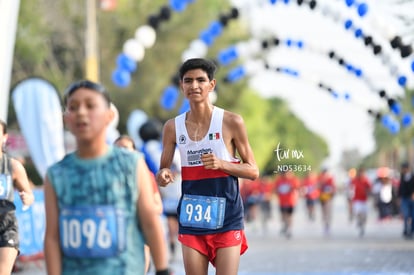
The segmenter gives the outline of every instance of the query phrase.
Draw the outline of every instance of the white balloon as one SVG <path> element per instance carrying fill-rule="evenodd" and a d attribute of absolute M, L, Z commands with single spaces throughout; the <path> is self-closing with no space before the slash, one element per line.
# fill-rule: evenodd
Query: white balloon
<path fill-rule="evenodd" d="M 322 13 L 324 16 L 328 15 L 332 12 L 329 6 L 322 4 L 320 7 L 320 9 Z"/>
<path fill-rule="evenodd" d="M 312 73 L 311 73 L 307 75 L 302 78 L 313 84 L 315 84 L 319 83 L 319 79 L 316 74 Z"/>
<path fill-rule="evenodd" d="M 260 53 L 262 49 L 260 40 L 255 39 L 251 39 L 248 43 L 248 47 L 251 54 L 254 55 Z"/>
<path fill-rule="evenodd" d="M 230 0 L 230 1 L 233 7 L 234 6 L 238 8 L 242 8 L 242 7 L 246 6 L 246 5 L 248 2 L 248 0 Z"/>
<path fill-rule="evenodd" d="M 119 122 L 119 114 L 118 110 L 114 104 L 112 103 L 111 102 L 110 108 L 114 113 L 114 117 L 110 124 L 109 124 L 106 136 L 106 140 L 108 144 L 112 144 L 119 136 L 120 135 L 118 129 L 117 131 L 117 127 Z"/>
<path fill-rule="evenodd" d="M 217 100 L 217 92 L 215 91 L 211 91 L 209 94 L 209 100 L 211 104 L 214 104 Z"/>
<path fill-rule="evenodd" d="M 112 103 L 111 102 L 110 108 L 114 113 L 114 117 L 110 124 L 109 123 L 109 127 L 115 128 L 116 129 L 119 123 L 119 114 L 118 110 L 114 104 Z"/>
<path fill-rule="evenodd" d="M 143 142 L 139 135 L 139 130 L 144 123 L 148 120 L 148 116 L 147 115 L 144 111 L 137 109 L 133 111 L 132 111 L 129 116 L 127 120 L 127 131 L 129 136 L 134 140 L 136 148 L 141 148 L 143 143 Z"/>
<path fill-rule="evenodd" d="M 235 47 L 236 47 L 236 50 L 240 58 L 248 58 L 250 55 L 249 49 L 247 43 L 243 42 L 239 42 Z"/>
<path fill-rule="evenodd" d="M 204 57 L 207 55 L 208 51 L 208 47 L 202 40 L 198 39 L 197 40 L 193 40 L 190 44 L 190 45 L 189 49 L 193 52 L 197 54 L 200 57 Z"/>
<path fill-rule="evenodd" d="M 195 52 L 190 49 L 186 50 L 182 53 L 182 62 L 184 62 L 189 59 L 194 58 L 199 58 L 200 56 Z"/>
<path fill-rule="evenodd" d="M 251 76 L 259 73 L 265 68 L 263 60 L 247 60 L 249 61 L 245 62 L 244 67 L 246 71 L 246 74 Z"/>
<path fill-rule="evenodd" d="M 113 144 L 115 141 L 120 135 L 119 131 L 116 129 L 112 128 L 108 128 L 106 135 L 106 140 L 107 144 Z"/>
<path fill-rule="evenodd" d="M 145 52 L 145 50 L 142 44 L 140 43 L 135 39 L 129 39 L 124 43 L 123 48 L 123 52 L 129 57 L 135 61 L 139 62 L 140 61 L 144 58 Z"/>
<path fill-rule="evenodd" d="M 135 35 L 135 39 L 142 44 L 145 48 L 149 48 L 153 46 L 156 40 L 156 33 L 154 29 L 150 26 L 146 25 L 143 25 L 136 30 Z"/>

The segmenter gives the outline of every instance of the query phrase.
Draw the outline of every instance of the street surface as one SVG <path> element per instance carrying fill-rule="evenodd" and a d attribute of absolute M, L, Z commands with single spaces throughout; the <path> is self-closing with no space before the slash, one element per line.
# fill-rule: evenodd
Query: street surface
<path fill-rule="evenodd" d="M 280 275 L 318 274 L 327 275 L 336 274 L 369 275 L 373 274 L 392 275 L 414 274 L 414 240 L 406 240 L 402 238 L 402 221 L 397 218 L 388 221 L 378 222 L 376 210 L 371 207 L 365 235 L 360 237 L 354 221 L 350 222 L 347 215 L 345 198 L 339 194 L 335 199 L 332 229 L 329 235 L 324 234 L 320 216 L 320 210 L 318 206 L 316 220 L 312 222 L 308 220 L 305 214 L 305 206 L 303 201 L 296 207 L 292 236 L 289 240 L 280 234 L 279 212 L 276 205 L 273 205 L 273 218 L 268 222 L 267 231 L 264 230 L 259 219 L 246 224 L 246 233 L 249 244 L 249 249 L 241 258 L 239 275 Z M 45 275 L 44 262 L 25 263 L 24 270 L 14 274 L 29 275 Z M 175 275 L 185 275 L 180 252 L 171 265 Z M 214 274 L 214 270 L 210 265 L 209 274 Z M 149 274 L 155 274 L 152 270 Z"/>

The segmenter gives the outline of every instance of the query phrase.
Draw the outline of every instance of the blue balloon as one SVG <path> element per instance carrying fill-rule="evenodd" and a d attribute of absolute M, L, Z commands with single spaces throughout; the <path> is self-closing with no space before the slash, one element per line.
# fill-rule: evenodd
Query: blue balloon
<path fill-rule="evenodd" d="M 407 114 L 404 114 L 401 120 L 402 124 L 402 126 L 407 127 L 411 125 L 412 121 L 412 115 L 409 113 L 405 113 Z"/>
<path fill-rule="evenodd" d="M 411 65 L 411 69 L 414 73 L 414 61 L 412 61 Z"/>
<path fill-rule="evenodd" d="M 401 87 L 405 87 L 407 83 L 407 77 L 405 76 L 399 76 L 398 79 L 398 83 Z"/>
<path fill-rule="evenodd" d="M 230 64 L 233 61 L 238 58 L 238 54 L 236 48 L 237 47 L 232 46 L 219 52 L 217 58 L 220 64 L 226 66 Z"/>
<path fill-rule="evenodd" d="M 181 12 L 185 10 L 187 4 L 185 0 L 171 0 L 170 1 L 169 0 L 170 6 L 173 10 L 177 12 Z"/>
<path fill-rule="evenodd" d="M 354 71 L 355 74 L 358 78 L 362 76 L 363 74 L 362 70 L 358 68 L 357 67 Z"/>
<path fill-rule="evenodd" d="M 137 68 L 137 63 L 132 59 L 125 54 L 123 53 L 122 53 L 117 56 L 116 62 L 119 68 L 123 69 L 131 73 L 135 71 Z"/>
<path fill-rule="evenodd" d="M 304 42 L 300 40 L 298 41 L 297 42 L 297 47 L 301 49 L 304 47 Z"/>
<path fill-rule="evenodd" d="M 292 70 L 291 70 L 290 74 L 295 77 L 299 77 L 300 73 L 298 71 Z"/>
<path fill-rule="evenodd" d="M 295 70 L 288 68 L 282 68 L 282 72 L 286 73 L 287 74 L 292 76 L 297 77 L 299 76 L 299 72 Z"/>
<path fill-rule="evenodd" d="M 400 125 L 398 121 L 392 121 L 392 123 L 390 124 L 388 128 L 391 134 L 397 134 L 400 130 Z"/>
<path fill-rule="evenodd" d="M 189 101 L 186 97 L 183 101 L 181 106 L 179 110 L 179 114 L 181 114 L 190 110 L 190 106 Z"/>
<path fill-rule="evenodd" d="M 126 87 L 130 84 L 131 78 L 130 72 L 127 71 L 127 70 L 119 68 L 118 68 L 114 70 L 112 74 L 112 80 L 115 85 L 122 88 Z"/>
<path fill-rule="evenodd" d="M 353 65 L 349 64 L 346 64 L 346 67 L 349 72 L 354 72 L 354 68 Z"/>
<path fill-rule="evenodd" d="M 345 28 L 346 30 L 347 28 L 347 30 L 351 28 L 353 24 L 352 20 L 348 19 L 349 20 L 346 20 L 344 24 Z"/>
<path fill-rule="evenodd" d="M 368 5 L 365 3 L 361 3 L 360 5 L 359 3 L 357 10 L 360 17 L 362 17 L 366 15 L 368 11 Z"/>
<path fill-rule="evenodd" d="M 288 47 L 290 47 L 294 44 L 293 43 L 292 39 L 287 39 L 286 42 L 285 42 Z"/>
<path fill-rule="evenodd" d="M 163 94 L 160 100 L 160 103 L 163 108 L 167 110 L 172 110 L 175 106 L 179 97 L 179 92 L 177 87 L 171 85 L 166 88 L 165 89 Z"/>
<path fill-rule="evenodd" d="M 395 103 L 391 105 L 390 108 L 393 113 L 397 115 L 400 115 L 401 111 L 401 105 L 397 103 Z"/>
<path fill-rule="evenodd" d="M 383 115 L 381 119 L 381 121 L 384 127 L 388 128 L 392 123 L 392 119 L 390 115 Z"/>
<path fill-rule="evenodd" d="M 347 91 L 344 95 L 344 99 L 347 101 L 350 101 L 351 100 L 351 96 Z"/>
<path fill-rule="evenodd" d="M 278 1 L 276 0 L 270 0 L 270 2 L 272 5 L 276 3 Z"/>
<path fill-rule="evenodd" d="M 363 35 L 363 31 L 359 28 L 355 30 L 355 37 L 358 38 L 362 37 Z"/>
<path fill-rule="evenodd" d="M 221 23 L 217 21 L 214 21 L 210 24 L 209 29 L 210 35 L 213 37 L 217 37 L 222 34 L 223 30 L 223 27 Z"/>
<path fill-rule="evenodd" d="M 213 35 L 212 37 L 210 31 L 206 30 L 205 30 L 201 32 L 199 37 L 207 46 L 211 46 L 213 44 L 214 40 Z"/>
<path fill-rule="evenodd" d="M 219 52 L 217 56 L 217 59 L 220 65 L 226 66 L 231 63 L 230 59 L 226 51 L 227 50 L 223 50 Z"/>
<path fill-rule="evenodd" d="M 355 0 L 345 0 L 346 5 L 349 7 L 350 7 L 354 4 Z"/>
<path fill-rule="evenodd" d="M 239 66 L 233 69 L 228 73 L 227 78 L 230 82 L 235 82 L 239 80 L 244 77 L 246 73 L 244 68 L 241 66 Z"/>
<path fill-rule="evenodd" d="M 332 91 L 331 93 L 334 98 L 337 99 L 339 98 L 339 94 L 335 91 Z"/>
<path fill-rule="evenodd" d="M 284 3 L 287 4 L 289 3 L 289 0 L 284 0 Z"/>

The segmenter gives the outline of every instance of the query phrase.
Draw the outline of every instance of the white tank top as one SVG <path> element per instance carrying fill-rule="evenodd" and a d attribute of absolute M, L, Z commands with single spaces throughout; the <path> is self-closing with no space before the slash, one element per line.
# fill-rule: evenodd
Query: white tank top
<path fill-rule="evenodd" d="M 239 162 L 238 159 L 231 156 L 225 145 L 223 138 L 222 130 L 224 110 L 218 107 L 214 106 L 209 129 L 206 135 L 200 141 L 194 141 L 190 139 L 185 125 L 186 113 L 181 114 L 175 118 L 176 137 L 176 141 L 181 157 L 181 161 L 182 167 L 197 166 L 202 166 L 200 156 L 205 153 L 213 152 L 217 158 L 228 161 L 235 162 Z"/>

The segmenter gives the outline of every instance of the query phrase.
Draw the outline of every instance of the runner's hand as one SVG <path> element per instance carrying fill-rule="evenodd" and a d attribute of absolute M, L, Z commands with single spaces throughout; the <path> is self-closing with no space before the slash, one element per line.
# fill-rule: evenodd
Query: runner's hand
<path fill-rule="evenodd" d="M 167 186 L 170 183 L 174 181 L 174 176 L 170 169 L 168 168 L 162 168 L 164 169 L 159 170 L 156 175 L 156 180 L 158 184 L 159 185 L 163 187 Z"/>
<path fill-rule="evenodd" d="M 34 198 L 33 193 L 28 193 L 24 191 L 20 192 L 19 191 L 19 195 L 24 205 L 29 206 L 34 202 Z"/>

